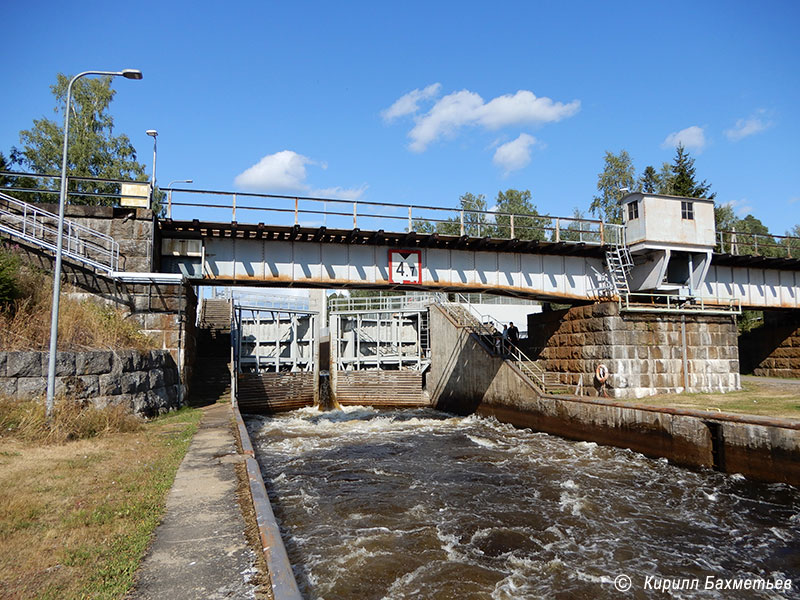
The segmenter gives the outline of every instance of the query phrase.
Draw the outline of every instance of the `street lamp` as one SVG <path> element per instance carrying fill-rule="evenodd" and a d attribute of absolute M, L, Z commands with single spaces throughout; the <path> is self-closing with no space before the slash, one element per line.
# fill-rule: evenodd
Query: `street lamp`
<path fill-rule="evenodd" d="M 157 138 L 158 134 L 157 130 L 151 129 L 146 131 L 146 135 L 153 137 L 154 143 L 153 162 L 153 166 L 151 180 L 151 209 L 154 196 L 155 191 L 156 175 L 156 168 L 157 146 Z"/>
<path fill-rule="evenodd" d="M 56 353 L 58 330 L 58 318 L 60 294 L 60 282 L 62 263 L 64 215 L 67 193 L 67 161 L 70 107 L 72 86 L 79 78 L 90 75 L 113 76 L 120 76 L 128 79 L 141 80 L 143 76 L 140 70 L 132 69 L 125 69 L 121 71 L 85 71 L 74 76 L 70 81 L 67 88 L 61 175 L 56 257 L 54 272 L 53 295 L 51 313 L 51 321 L 48 366 L 46 401 L 46 414 L 49 421 L 52 415 L 54 404 Z"/>
<path fill-rule="evenodd" d="M 172 185 L 175 183 L 189 183 L 189 184 L 193 183 L 193 179 L 188 179 L 184 180 L 175 180 L 171 181 L 168 185 L 168 199 L 167 218 L 171 218 L 172 193 Z"/>

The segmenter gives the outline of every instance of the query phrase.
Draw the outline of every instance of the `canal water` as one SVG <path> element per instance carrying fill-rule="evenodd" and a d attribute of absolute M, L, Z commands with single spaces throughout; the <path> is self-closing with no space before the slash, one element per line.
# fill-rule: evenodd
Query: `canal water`
<path fill-rule="evenodd" d="M 318 599 L 480 599 L 545 598 L 570 599 L 635 598 L 800 598 L 800 489 L 780 484 L 755 484 L 740 476 L 687 470 L 625 450 L 572 441 L 509 426 L 488 418 L 454 416 L 429 409 L 377 410 L 361 406 L 323 413 L 307 408 L 280 416 L 248 418 L 248 428 L 303 596 Z M 759 586 L 758 577 L 784 589 L 725 591 L 703 589 L 709 580 L 714 587 L 749 579 Z"/>

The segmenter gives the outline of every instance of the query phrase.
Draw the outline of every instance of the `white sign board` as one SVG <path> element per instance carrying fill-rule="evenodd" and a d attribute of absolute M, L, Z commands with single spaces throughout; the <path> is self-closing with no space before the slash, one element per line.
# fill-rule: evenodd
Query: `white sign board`
<path fill-rule="evenodd" d="M 421 250 L 405 250 L 393 249 L 389 251 L 389 277 L 390 283 L 403 284 L 422 284 L 421 261 Z"/>
<path fill-rule="evenodd" d="M 121 186 L 121 196 L 120 205 L 127 207 L 150 208 L 150 183 L 123 183 Z"/>

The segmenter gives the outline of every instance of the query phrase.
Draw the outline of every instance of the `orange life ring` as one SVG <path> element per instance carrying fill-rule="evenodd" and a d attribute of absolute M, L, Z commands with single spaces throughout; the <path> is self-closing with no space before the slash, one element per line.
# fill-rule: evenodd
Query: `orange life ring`
<path fill-rule="evenodd" d="M 607 381 L 610 375 L 610 372 L 608 368 L 605 364 L 599 364 L 596 369 L 595 372 L 596 377 L 599 382 L 603 383 Z"/>

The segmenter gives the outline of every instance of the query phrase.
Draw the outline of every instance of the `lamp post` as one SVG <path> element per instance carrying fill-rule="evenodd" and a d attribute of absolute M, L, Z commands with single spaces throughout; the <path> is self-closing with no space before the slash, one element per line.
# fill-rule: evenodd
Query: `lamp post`
<path fill-rule="evenodd" d="M 70 107 L 72 86 L 79 78 L 90 75 L 113 76 L 121 76 L 128 79 L 139 80 L 143 77 L 140 70 L 132 69 L 125 69 L 121 71 L 85 71 L 74 76 L 70 81 L 67 88 L 61 175 L 59 209 L 55 265 L 54 270 L 54 276 L 49 350 L 46 401 L 46 414 L 49 421 L 52 415 L 54 404 L 56 353 L 58 330 L 58 318 L 60 294 L 60 281 L 62 265 L 64 216 L 67 193 L 67 161 Z"/>
<path fill-rule="evenodd" d="M 193 179 L 187 179 L 183 180 L 175 180 L 171 181 L 168 185 L 168 199 L 167 218 L 171 218 L 172 193 L 172 185 L 175 183 L 189 183 L 189 184 L 193 183 Z"/>
<path fill-rule="evenodd" d="M 153 207 L 153 203 L 155 191 L 156 179 L 156 169 L 157 147 L 157 138 L 158 134 L 157 130 L 151 129 L 146 131 L 147 135 L 152 137 L 154 141 L 153 160 L 153 165 L 151 179 L 151 208 Z"/>

